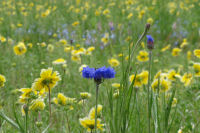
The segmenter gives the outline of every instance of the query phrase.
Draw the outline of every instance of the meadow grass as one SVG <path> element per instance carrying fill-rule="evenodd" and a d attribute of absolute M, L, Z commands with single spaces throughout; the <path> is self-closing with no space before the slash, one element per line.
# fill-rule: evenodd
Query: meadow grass
<path fill-rule="evenodd" d="M 0 92 L 1 96 L 0 105 L 0 132 L 5 133 L 21 132 L 28 133 L 35 133 L 42 132 L 75 133 L 96 132 L 95 127 L 98 128 L 97 132 L 122 133 L 200 133 L 200 127 L 199 122 L 200 114 L 200 92 L 199 88 L 200 66 L 199 62 L 200 54 L 200 16 L 200 0 L 194 0 L 115 0 L 17 0 L 0 0 Z M 84 78 L 82 74 L 87 66 L 97 69 L 104 66 L 108 67 L 111 66 L 116 71 L 115 78 L 110 79 L 102 78 L 99 87 L 97 95 L 95 78 L 91 79 Z M 149 40 L 145 35 L 151 35 L 153 39 L 154 49 L 148 49 Z M 54 76 L 46 74 L 39 74 L 46 71 L 52 73 L 57 72 Z M 37 85 L 37 82 L 44 86 Z M 28 89 L 23 91 L 23 87 Z M 82 121 L 87 120 L 88 123 Z"/>

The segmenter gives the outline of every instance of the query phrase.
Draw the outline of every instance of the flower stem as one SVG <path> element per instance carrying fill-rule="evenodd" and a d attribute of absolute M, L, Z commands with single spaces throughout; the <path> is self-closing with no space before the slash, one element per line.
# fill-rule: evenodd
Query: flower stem
<path fill-rule="evenodd" d="M 25 111 L 25 133 L 28 133 L 28 111 Z"/>
<path fill-rule="evenodd" d="M 49 95 L 49 124 L 51 121 L 51 91 L 49 86 L 48 85 Z"/>
<path fill-rule="evenodd" d="M 97 132 L 97 113 L 98 99 L 98 95 L 99 85 L 100 84 L 96 83 L 96 100 L 95 113 L 95 133 Z"/>
<path fill-rule="evenodd" d="M 152 52 L 150 49 L 149 54 L 149 62 L 148 73 L 149 71 L 148 78 L 148 83 L 147 94 L 148 108 L 148 133 L 152 132 L 151 131 L 150 127 L 151 117 L 151 113 L 150 98 L 150 92 L 151 86 L 150 88 L 151 80 L 151 68 L 152 56 Z"/>
<path fill-rule="evenodd" d="M 69 122 L 68 116 L 68 112 L 66 115 L 67 120 L 67 124 L 69 133 L 71 133 Z"/>

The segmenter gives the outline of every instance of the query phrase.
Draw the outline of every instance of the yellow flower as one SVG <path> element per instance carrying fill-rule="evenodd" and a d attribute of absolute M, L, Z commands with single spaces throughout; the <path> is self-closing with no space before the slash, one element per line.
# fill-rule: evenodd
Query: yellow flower
<path fill-rule="evenodd" d="M 200 58 L 200 49 L 195 49 L 193 52 L 196 57 Z"/>
<path fill-rule="evenodd" d="M 79 67 L 79 71 L 82 75 L 82 71 L 84 67 L 88 67 L 86 66 L 88 65 L 84 64 Z"/>
<path fill-rule="evenodd" d="M 147 84 L 148 82 L 148 71 L 145 71 L 141 72 L 142 73 L 136 75 L 136 78 L 135 75 L 131 75 L 129 78 L 129 81 L 132 82 L 133 82 L 133 81 L 135 77 L 135 81 L 133 85 L 137 87 L 141 87 L 143 84 Z"/>
<path fill-rule="evenodd" d="M 172 53 L 173 56 L 178 56 L 181 51 L 181 49 L 179 48 L 173 48 Z"/>
<path fill-rule="evenodd" d="M 108 62 L 112 67 L 120 66 L 118 65 L 120 64 L 119 61 L 117 59 L 111 58 L 113 59 L 109 59 Z"/>
<path fill-rule="evenodd" d="M 67 40 L 63 39 L 62 39 L 58 41 L 60 42 L 59 43 L 63 45 L 67 45 Z"/>
<path fill-rule="evenodd" d="M 4 43 L 5 41 L 6 43 L 6 38 L 5 37 L 0 35 L 0 42 Z"/>
<path fill-rule="evenodd" d="M 181 128 L 180 130 L 179 128 L 178 133 L 183 133 Z"/>
<path fill-rule="evenodd" d="M 120 84 L 118 83 L 113 83 L 112 86 L 114 88 L 119 88 L 120 86 Z"/>
<path fill-rule="evenodd" d="M 172 107 L 175 107 L 177 103 L 177 99 L 175 98 L 173 98 L 172 105 Z"/>
<path fill-rule="evenodd" d="M 117 89 L 113 94 L 114 99 L 115 98 L 118 98 L 119 94 L 119 90 Z"/>
<path fill-rule="evenodd" d="M 0 74 L 0 88 L 3 87 L 4 87 L 4 82 L 5 84 L 6 80 L 5 76 L 4 76 Z"/>
<path fill-rule="evenodd" d="M 191 57 L 192 53 L 193 52 L 189 51 L 187 53 L 187 59 L 190 60 L 191 60 Z"/>
<path fill-rule="evenodd" d="M 95 119 L 90 119 L 92 118 L 84 117 L 86 118 L 79 119 L 81 125 L 89 131 L 87 132 L 90 132 L 94 130 L 95 128 Z M 97 129 L 101 130 L 101 131 L 105 130 L 103 128 L 104 124 L 101 124 L 101 120 L 99 119 L 97 119 Z"/>
<path fill-rule="evenodd" d="M 74 50 L 74 46 L 68 46 L 64 48 L 65 53 L 66 52 L 69 52 L 73 50 Z"/>
<path fill-rule="evenodd" d="M 50 10 L 48 8 L 46 11 L 42 12 L 41 16 L 44 17 L 48 16 L 50 14 Z"/>
<path fill-rule="evenodd" d="M 65 64 L 66 62 L 66 60 L 62 58 L 60 58 L 58 59 L 53 61 L 54 66 L 55 65 L 60 64 Z"/>
<path fill-rule="evenodd" d="M 190 85 L 190 84 L 192 80 L 192 74 L 190 73 L 185 73 L 182 77 L 181 82 L 185 83 L 184 84 L 184 86 L 186 86 Z"/>
<path fill-rule="evenodd" d="M 146 85 L 148 82 L 148 71 L 143 71 L 139 74 L 142 80 L 141 79 L 142 84 Z"/>
<path fill-rule="evenodd" d="M 167 75 L 167 78 L 172 81 L 174 81 L 179 77 L 180 79 L 180 75 L 177 73 L 176 72 L 176 71 L 172 69 L 172 70 L 169 71 Z"/>
<path fill-rule="evenodd" d="M 200 63 L 194 63 L 193 66 L 195 74 L 196 77 L 200 77 Z"/>
<path fill-rule="evenodd" d="M 13 47 L 15 48 L 13 48 L 16 55 L 21 55 L 25 53 L 26 53 L 27 49 L 24 43 L 23 42 L 19 42 L 16 46 Z"/>
<path fill-rule="evenodd" d="M 57 98 L 58 104 L 62 105 L 66 105 L 67 101 L 67 97 L 63 96 L 65 95 L 61 93 L 58 93 Z"/>
<path fill-rule="evenodd" d="M 107 43 L 108 43 L 109 39 L 108 37 L 103 37 L 101 40 L 105 46 Z"/>
<path fill-rule="evenodd" d="M 153 91 L 157 91 L 159 89 L 160 92 L 165 92 L 169 90 L 171 86 L 171 82 L 169 82 L 169 81 L 164 79 L 160 79 L 160 81 L 157 79 L 155 79 L 152 84 L 151 86 L 152 86 Z"/>
<path fill-rule="evenodd" d="M 48 44 L 47 49 L 48 52 L 53 52 L 54 48 L 55 47 L 51 44 Z"/>
<path fill-rule="evenodd" d="M 44 42 L 43 42 L 39 44 L 41 47 L 46 47 L 46 43 Z"/>
<path fill-rule="evenodd" d="M 32 49 L 33 45 L 32 43 L 28 43 L 27 45 L 30 49 L 31 47 Z"/>
<path fill-rule="evenodd" d="M 188 45 L 187 39 L 183 39 L 183 41 L 180 46 L 182 48 L 183 48 Z"/>
<path fill-rule="evenodd" d="M 82 99 L 89 99 L 91 96 L 91 94 L 87 92 L 81 92 L 80 95 Z"/>
<path fill-rule="evenodd" d="M 58 72 L 56 70 L 54 73 L 52 68 L 47 68 L 49 69 L 42 69 L 40 74 L 40 78 L 36 79 L 32 86 L 33 89 L 37 91 L 39 91 L 43 89 L 44 88 L 47 93 L 49 90 L 50 88 L 50 90 L 55 86 L 57 85 L 57 82 L 61 80 L 61 79 Z"/>
<path fill-rule="evenodd" d="M 29 108 L 31 110 L 35 111 L 39 111 L 44 110 L 45 106 L 45 104 L 43 100 L 44 99 L 39 99 L 41 98 L 34 100 L 33 100 Z"/>
<path fill-rule="evenodd" d="M 94 106 L 92 109 L 91 107 L 89 114 L 89 118 L 94 119 L 95 119 L 95 110 L 96 110 Z M 97 117 L 101 117 L 100 116 L 103 106 L 102 105 L 98 105 L 97 108 Z"/>
<path fill-rule="evenodd" d="M 130 19 L 133 15 L 133 13 L 130 13 L 127 17 L 127 19 Z"/>
<path fill-rule="evenodd" d="M 103 12 L 104 15 L 106 15 L 110 13 L 109 9 L 105 9 Z"/>
<path fill-rule="evenodd" d="M 147 23 L 151 24 L 152 26 L 153 22 L 153 18 L 148 18 L 147 21 Z"/>
<path fill-rule="evenodd" d="M 140 51 L 138 57 L 137 55 L 137 60 L 141 62 L 145 62 L 149 60 L 148 53 L 149 52 L 144 51 Z"/>
<path fill-rule="evenodd" d="M 91 52 L 95 50 L 95 47 L 92 46 L 88 48 L 87 51 Z"/>
<path fill-rule="evenodd" d="M 79 63 L 81 60 L 81 59 L 80 55 L 76 54 L 75 54 L 71 56 L 71 60 Z"/>
<path fill-rule="evenodd" d="M 74 21 L 76 22 L 72 23 L 72 26 L 76 27 L 76 26 L 80 24 L 79 21 Z"/>
<path fill-rule="evenodd" d="M 172 46 L 170 44 L 161 49 L 161 52 L 163 52 L 167 50 Z"/>

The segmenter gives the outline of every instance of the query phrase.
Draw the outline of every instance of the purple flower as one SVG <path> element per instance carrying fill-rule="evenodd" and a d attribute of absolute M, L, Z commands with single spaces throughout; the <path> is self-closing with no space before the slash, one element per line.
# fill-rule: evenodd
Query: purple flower
<path fill-rule="evenodd" d="M 82 76 L 85 78 L 94 78 L 95 69 L 94 68 L 84 67 L 82 71 Z"/>
<path fill-rule="evenodd" d="M 154 39 L 150 36 L 152 35 L 148 35 L 146 36 L 147 38 L 147 48 L 151 50 L 154 48 Z"/>
<path fill-rule="evenodd" d="M 116 73 L 114 69 L 110 67 L 109 67 L 105 69 L 103 73 L 103 77 L 106 78 L 114 78 Z"/>
<path fill-rule="evenodd" d="M 147 38 L 147 43 L 150 44 L 154 43 L 154 41 L 152 37 L 150 36 L 152 35 L 148 35 L 146 36 Z"/>
<path fill-rule="evenodd" d="M 85 78 L 93 78 L 95 80 L 99 80 L 103 79 L 114 78 L 116 73 L 114 69 L 110 67 L 106 68 L 104 65 L 103 67 L 96 69 L 94 68 L 84 67 L 82 72 L 82 76 Z"/>

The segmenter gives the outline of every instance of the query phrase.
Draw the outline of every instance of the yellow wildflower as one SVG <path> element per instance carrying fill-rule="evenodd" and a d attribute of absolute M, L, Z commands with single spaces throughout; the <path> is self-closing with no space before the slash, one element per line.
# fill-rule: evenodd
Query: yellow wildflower
<path fill-rule="evenodd" d="M 63 45 L 67 45 L 67 40 L 63 39 L 62 39 L 58 41 L 60 42 L 59 43 Z"/>
<path fill-rule="evenodd" d="M 88 65 L 84 64 L 79 67 L 79 71 L 82 75 L 82 71 L 84 67 L 88 67 L 86 66 Z"/>
<path fill-rule="evenodd" d="M 42 69 L 40 74 L 40 78 L 37 78 L 33 84 L 32 87 L 34 90 L 39 91 L 43 89 L 44 87 L 45 89 L 45 91 L 48 92 L 49 90 L 50 88 L 50 90 L 55 86 L 57 85 L 57 82 L 61 80 L 61 79 L 58 72 L 56 70 L 54 73 L 52 68 L 47 68 L 49 69 Z"/>
<path fill-rule="evenodd" d="M 171 86 L 171 83 L 167 80 L 163 79 L 157 80 L 159 79 L 155 79 L 152 84 L 151 86 L 152 86 L 153 91 L 155 91 L 159 89 L 161 93 L 162 92 L 165 92 L 169 90 Z"/>
<path fill-rule="evenodd" d="M 79 21 L 74 21 L 76 22 L 72 23 L 72 26 L 76 27 L 77 26 L 80 24 Z"/>
<path fill-rule="evenodd" d="M 169 43 L 168 45 L 161 49 L 161 52 L 163 52 L 169 49 L 171 46 Z"/>
<path fill-rule="evenodd" d="M 66 62 L 66 60 L 62 58 L 58 58 L 60 59 L 57 59 L 52 62 L 54 65 L 61 64 L 65 64 Z"/>
<path fill-rule="evenodd" d="M 87 92 L 82 92 L 80 93 L 81 99 L 89 99 L 91 96 L 91 94 Z"/>
<path fill-rule="evenodd" d="M 200 49 L 195 49 L 193 52 L 196 57 L 200 58 Z"/>
<path fill-rule="evenodd" d="M 112 67 L 120 66 L 118 65 L 120 64 L 119 61 L 117 59 L 111 58 L 113 59 L 109 59 L 108 62 Z"/>
<path fill-rule="evenodd" d="M 112 83 L 112 87 L 115 88 L 119 88 L 120 87 L 120 83 Z"/>
<path fill-rule="evenodd" d="M 196 77 L 200 77 L 200 63 L 194 63 L 193 66 L 195 74 Z"/>
<path fill-rule="evenodd" d="M 143 84 L 147 84 L 148 80 L 148 71 L 145 71 L 141 72 L 142 73 L 136 75 L 136 78 L 135 75 L 131 75 L 129 78 L 129 81 L 132 82 L 133 82 L 134 78 L 135 80 L 135 81 L 133 85 L 137 87 L 141 87 Z"/>
<path fill-rule="evenodd" d="M 43 100 L 44 99 L 35 99 L 37 100 L 33 100 L 29 108 L 30 110 L 37 111 L 44 110 L 45 106 L 45 104 Z"/>
<path fill-rule="evenodd" d="M 23 42 L 19 42 L 16 46 L 13 47 L 15 48 L 13 48 L 16 55 L 21 55 L 25 53 L 26 53 L 27 49 L 24 43 Z"/>
<path fill-rule="evenodd" d="M 192 78 L 192 74 L 190 73 L 185 73 L 182 77 L 181 82 L 185 83 L 184 84 L 184 86 L 187 86 L 191 84 Z"/>
<path fill-rule="evenodd" d="M 48 52 L 53 52 L 54 48 L 55 47 L 51 44 L 48 44 L 47 49 Z"/>
<path fill-rule="evenodd" d="M 180 75 L 177 73 L 176 72 L 176 71 L 172 69 L 172 70 L 169 71 L 167 75 L 167 78 L 172 81 L 174 81 L 179 77 L 180 79 Z"/>
<path fill-rule="evenodd" d="M 92 119 L 88 117 L 84 117 L 86 118 L 79 119 L 81 125 L 89 131 L 87 132 L 90 132 L 94 130 L 95 128 L 95 119 Z M 101 124 L 101 120 L 99 119 L 97 119 L 97 129 L 101 130 L 101 131 L 105 130 L 103 128 L 104 124 Z"/>
<path fill-rule="evenodd" d="M 148 54 L 149 56 L 148 52 L 144 51 L 140 51 L 138 57 L 137 55 L 137 60 L 141 62 L 145 62 L 149 60 Z"/>
<path fill-rule="evenodd" d="M 4 82 L 5 84 L 6 80 L 5 76 L 4 76 L 0 74 L 0 88 L 3 87 L 4 87 Z"/>
<path fill-rule="evenodd" d="M 181 49 L 179 48 L 173 48 L 172 53 L 173 56 L 178 56 L 181 51 Z"/>
<path fill-rule="evenodd" d="M 153 22 L 153 18 L 148 18 L 147 21 L 147 23 L 151 24 L 152 26 Z"/>
<path fill-rule="evenodd" d="M 89 118 L 94 119 L 95 119 L 95 110 L 96 110 L 94 106 L 92 109 L 91 107 L 89 114 Z M 102 105 L 98 105 L 97 108 L 97 117 L 100 117 L 102 109 L 103 109 L 103 106 Z"/>

